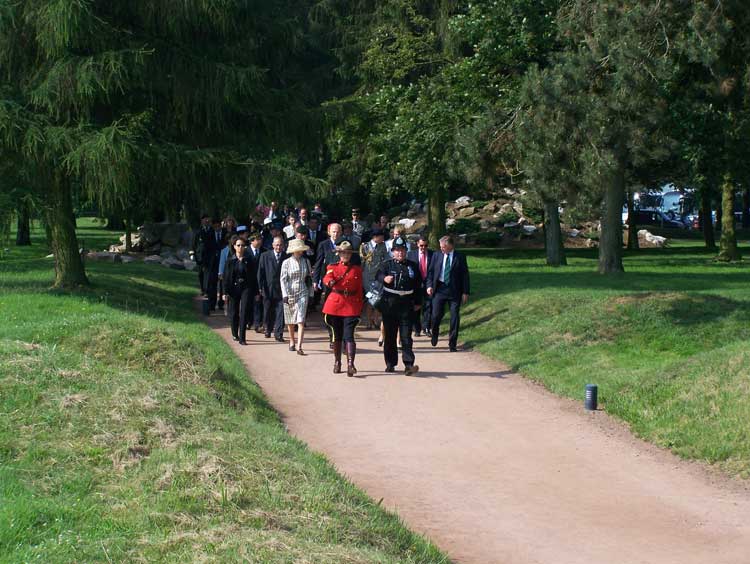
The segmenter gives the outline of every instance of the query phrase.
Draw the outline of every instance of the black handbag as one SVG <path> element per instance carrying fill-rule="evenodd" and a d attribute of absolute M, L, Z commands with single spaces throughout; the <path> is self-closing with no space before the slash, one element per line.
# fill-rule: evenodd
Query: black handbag
<path fill-rule="evenodd" d="M 370 286 L 370 288 L 366 295 L 367 300 L 370 306 L 381 312 L 384 308 L 385 305 L 384 300 L 384 293 L 383 284 L 377 281 L 373 281 Z"/>

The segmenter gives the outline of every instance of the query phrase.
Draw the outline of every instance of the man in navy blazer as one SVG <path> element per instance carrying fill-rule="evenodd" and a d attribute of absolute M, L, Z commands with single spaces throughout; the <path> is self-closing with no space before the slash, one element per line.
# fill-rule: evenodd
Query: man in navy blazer
<path fill-rule="evenodd" d="M 415 263 L 419 266 L 420 274 L 423 280 L 427 280 L 428 273 L 433 255 L 433 251 L 428 248 L 428 241 L 424 236 L 420 236 L 417 243 L 417 249 L 407 252 L 407 260 Z M 420 336 L 423 330 L 426 335 L 431 334 L 432 304 L 432 298 L 426 294 L 426 288 L 423 287 L 423 302 L 421 312 L 415 312 L 414 318 L 413 329 L 416 336 Z"/>
<path fill-rule="evenodd" d="M 439 327 L 445 312 L 445 305 L 448 304 L 450 308 L 449 350 L 454 353 L 457 349 L 458 336 L 460 323 L 460 307 L 468 302 L 470 289 L 468 265 L 465 256 L 454 249 L 454 239 L 450 236 L 446 236 L 440 239 L 440 246 L 441 252 L 434 255 L 430 266 L 426 282 L 426 291 L 428 296 L 432 298 L 432 310 L 431 343 L 433 347 L 438 345 Z"/>
<path fill-rule="evenodd" d="M 272 250 L 261 253 L 257 273 L 259 290 L 263 300 L 264 312 L 265 337 L 270 339 L 272 331 L 277 341 L 283 342 L 284 315 L 280 279 L 281 264 L 286 257 L 284 250 L 284 242 L 282 237 L 276 236 L 272 243 Z"/>

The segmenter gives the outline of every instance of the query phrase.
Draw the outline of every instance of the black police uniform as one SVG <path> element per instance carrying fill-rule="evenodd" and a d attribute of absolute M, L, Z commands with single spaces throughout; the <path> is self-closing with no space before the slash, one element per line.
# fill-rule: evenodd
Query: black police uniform
<path fill-rule="evenodd" d="M 422 281 L 418 266 L 415 262 L 406 260 L 399 262 L 394 259 L 390 259 L 382 263 L 378 271 L 377 278 L 383 285 L 384 293 L 381 307 L 384 330 L 384 356 L 387 370 L 393 369 L 398 363 L 397 335 L 400 334 L 403 364 L 408 372 L 412 370 L 415 360 L 411 330 L 415 313 L 414 306 L 422 304 Z M 394 243 L 394 246 L 405 246 L 405 241 L 399 237 Z M 385 284 L 384 279 L 388 276 L 394 276 L 394 281 L 390 284 Z"/>
<path fill-rule="evenodd" d="M 230 296 L 228 316 L 230 317 L 233 338 L 242 344 L 246 343 L 246 331 L 248 320 L 252 314 L 255 298 L 258 294 L 257 276 L 255 263 L 249 255 L 245 254 L 242 259 L 238 259 L 236 255 L 229 258 L 226 263 L 223 274 L 224 290 Z"/>

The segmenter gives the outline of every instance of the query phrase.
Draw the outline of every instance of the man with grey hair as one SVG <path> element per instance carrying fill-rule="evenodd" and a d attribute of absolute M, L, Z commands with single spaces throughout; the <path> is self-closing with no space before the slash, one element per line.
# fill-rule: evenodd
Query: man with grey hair
<path fill-rule="evenodd" d="M 440 241 L 440 254 L 436 253 L 429 267 L 426 283 L 426 293 L 432 300 L 432 314 L 431 343 L 433 347 L 437 346 L 439 335 L 439 327 L 445 312 L 445 304 L 449 305 L 450 311 L 449 350 L 453 352 L 457 351 L 457 347 L 460 322 L 460 307 L 468 302 L 470 288 L 468 264 L 464 255 L 455 250 L 453 237 L 445 235 Z"/>
<path fill-rule="evenodd" d="M 272 242 L 272 250 L 261 254 L 257 273 L 259 290 L 263 300 L 264 312 L 265 337 L 270 339 L 272 331 L 277 341 L 283 342 L 283 332 L 284 322 L 282 294 L 280 279 L 281 265 L 285 258 L 283 237 L 277 235 Z"/>

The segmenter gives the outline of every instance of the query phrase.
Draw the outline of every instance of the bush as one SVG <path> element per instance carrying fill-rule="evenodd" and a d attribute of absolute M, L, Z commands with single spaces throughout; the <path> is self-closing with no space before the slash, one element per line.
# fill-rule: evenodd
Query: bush
<path fill-rule="evenodd" d="M 460 234 L 472 234 L 479 233 L 481 230 L 479 220 L 471 218 L 459 218 L 454 225 L 448 227 L 448 232 Z"/>
<path fill-rule="evenodd" d="M 495 221 L 500 225 L 504 225 L 504 224 L 512 222 L 516 222 L 519 220 L 519 216 L 515 210 L 511 210 L 513 211 L 508 211 L 498 216 Z"/>
<path fill-rule="evenodd" d="M 502 233 L 490 232 L 486 231 L 482 231 L 473 236 L 472 239 L 473 243 L 479 246 L 492 247 L 501 245 L 503 235 Z"/>

